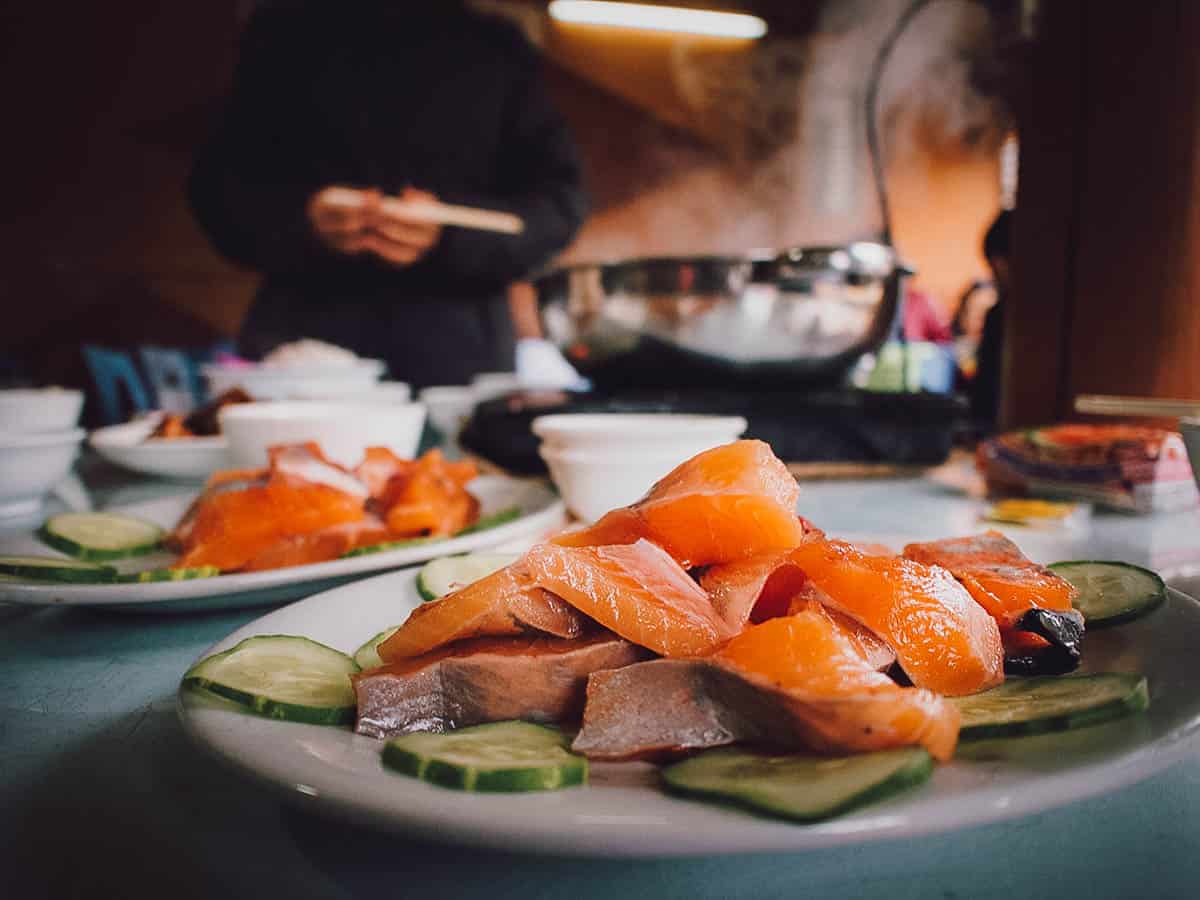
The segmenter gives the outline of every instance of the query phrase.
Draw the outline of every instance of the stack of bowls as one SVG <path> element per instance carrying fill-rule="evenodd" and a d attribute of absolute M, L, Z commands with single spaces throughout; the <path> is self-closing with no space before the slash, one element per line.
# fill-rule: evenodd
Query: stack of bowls
<path fill-rule="evenodd" d="M 0 516 L 4 517 L 34 514 L 40 510 L 48 493 L 68 475 L 78 455 L 85 431 L 77 426 L 84 398 L 81 391 L 56 388 L 39 389 L 0 389 Z"/>
<path fill-rule="evenodd" d="M 577 413 L 542 416 L 532 422 L 533 431 L 542 441 L 538 450 L 570 512 L 584 521 L 593 521 L 608 511 L 635 502 L 657 481 L 681 463 L 702 451 L 737 440 L 748 426 L 743 417 L 672 414 Z"/>

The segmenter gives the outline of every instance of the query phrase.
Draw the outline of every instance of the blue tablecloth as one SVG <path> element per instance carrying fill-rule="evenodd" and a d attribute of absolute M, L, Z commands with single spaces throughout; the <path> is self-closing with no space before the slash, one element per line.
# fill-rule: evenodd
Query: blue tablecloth
<path fill-rule="evenodd" d="M 371 898 L 384 896 L 462 898 L 804 898 L 847 897 L 936 900 L 960 899 L 1200 897 L 1200 759 L 1189 760 L 1139 785 L 1026 819 L 938 836 L 807 853 L 651 861 L 557 859 L 480 850 L 379 833 L 293 809 L 260 786 L 231 772 L 188 742 L 175 716 L 175 692 L 180 674 L 206 646 L 261 614 L 261 610 L 182 615 L 124 614 L 55 608 L 0 608 L 0 898 L 204 897 Z M 853 518 L 863 532 L 887 533 L 906 520 L 915 535 L 957 526 L 966 503 L 920 481 L 824 484 L 805 488 L 803 511 L 830 527 Z M 1101 521 L 1088 540 L 1128 559 L 1180 554 L 1179 528 L 1191 528 L 1191 542 L 1200 541 L 1194 514 L 1155 524 L 1133 520 Z"/>

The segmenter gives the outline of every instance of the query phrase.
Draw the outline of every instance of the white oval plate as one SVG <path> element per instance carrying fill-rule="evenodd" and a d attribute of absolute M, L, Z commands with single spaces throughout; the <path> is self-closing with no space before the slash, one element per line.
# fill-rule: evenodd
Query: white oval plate
<path fill-rule="evenodd" d="M 435 557 L 491 548 L 516 541 L 531 541 L 566 524 L 564 505 L 542 481 L 482 475 L 471 482 L 468 489 L 480 500 L 482 516 L 517 506 L 523 511 L 519 519 L 472 534 L 371 554 L 303 566 L 193 580 L 131 584 L 55 584 L 9 581 L 0 582 L 0 599 L 35 605 L 78 605 L 154 611 L 211 609 L 272 604 L 314 593 L 361 576 L 420 563 Z M 169 529 L 176 523 L 196 494 L 190 493 L 104 510 L 144 518 Z M 0 554 L 57 555 L 31 534 L 0 537 Z M 114 564 L 136 570 L 169 565 L 172 559 L 140 557 Z"/>
<path fill-rule="evenodd" d="M 97 453 L 110 462 L 131 471 L 161 477 L 186 480 L 204 480 L 214 472 L 228 467 L 228 443 L 224 435 L 168 439 L 149 438 L 159 420 L 154 416 L 127 423 L 101 428 L 90 433 L 89 444 Z"/>
<path fill-rule="evenodd" d="M 1197 749 L 1200 724 L 1200 654 L 1200 604 L 1173 590 L 1166 606 L 1140 621 L 1089 634 L 1084 670 L 1143 672 L 1149 679 L 1152 702 L 1148 713 L 1105 725 L 1053 735 L 964 745 L 956 761 L 938 767 L 929 784 L 821 824 L 799 825 L 765 819 L 740 811 L 667 796 L 656 787 L 654 767 L 644 763 L 593 764 L 589 786 L 548 793 L 495 795 L 473 794 L 439 788 L 383 769 L 379 756 L 381 743 L 343 729 L 270 721 L 188 692 L 179 693 L 178 708 L 184 726 L 195 740 L 228 762 L 298 802 L 318 810 L 425 837 L 529 852 L 603 856 L 651 856 L 798 850 L 934 833 L 1023 816 L 1112 790 L 1154 774 Z M 410 570 L 372 578 L 313 597 L 271 613 L 233 633 L 204 654 L 221 651 L 250 636 L 269 633 L 303 635 L 349 653 L 376 633 L 402 621 L 420 602 Z"/>

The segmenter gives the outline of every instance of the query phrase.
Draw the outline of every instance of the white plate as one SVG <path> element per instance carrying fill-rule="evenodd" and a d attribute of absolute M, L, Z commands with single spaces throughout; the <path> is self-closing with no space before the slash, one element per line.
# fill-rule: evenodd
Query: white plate
<path fill-rule="evenodd" d="M 171 582 L 87 585 L 0 582 L 0 599 L 35 605 L 79 605 L 155 611 L 210 609 L 271 604 L 310 594 L 364 575 L 411 565 L 439 556 L 485 549 L 521 540 L 531 541 L 566 524 L 564 505 L 543 482 L 482 475 L 471 482 L 468 489 L 480 500 L 482 516 L 519 505 L 523 514 L 519 519 L 493 528 L 455 538 L 322 563 L 259 572 Z M 196 495 L 189 493 L 104 511 L 142 517 L 170 529 Z M 32 534 L 0 537 L 0 554 L 54 555 Z M 148 560 L 144 557 L 116 563 L 120 567 L 142 569 L 169 564 L 170 560 Z"/>
<path fill-rule="evenodd" d="M 1112 790 L 1152 775 L 1197 749 L 1200 726 L 1200 657 L 1200 604 L 1173 590 L 1167 605 L 1141 621 L 1088 635 L 1085 670 L 1140 671 L 1149 677 L 1152 702 L 1148 713 L 1105 725 L 1056 735 L 976 743 L 959 751 L 970 757 L 939 766 L 927 785 L 824 823 L 805 826 L 769 820 L 736 810 L 670 797 L 657 790 L 654 769 L 646 763 L 593 764 L 590 786 L 542 794 L 484 795 L 445 790 L 383 769 L 379 759 L 380 742 L 341 729 L 270 721 L 189 693 L 180 693 L 178 707 L 185 728 L 197 741 L 233 765 L 301 803 L 326 812 L 424 837 L 539 853 L 616 856 L 649 856 L 799 850 L 940 832 L 1022 816 Z M 412 571 L 381 576 L 315 596 L 269 614 L 230 635 L 206 652 L 221 651 L 252 635 L 270 633 L 304 635 L 349 653 L 382 629 L 401 622 L 419 603 Z"/>
<path fill-rule="evenodd" d="M 183 480 L 203 480 L 216 471 L 228 467 L 228 445 L 225 437 L 219 436 L 161 439 L 150 438 L 158 421 L 155 416 L 128 423 L 105 427 L 92 432 L 88 442 L 103 458 L 121 467 L 138 473 Z"/>

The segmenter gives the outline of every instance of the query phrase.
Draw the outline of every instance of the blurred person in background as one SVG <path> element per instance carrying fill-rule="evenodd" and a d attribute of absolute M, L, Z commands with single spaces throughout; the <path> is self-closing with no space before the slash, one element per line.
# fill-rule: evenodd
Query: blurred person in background
<path fill-rule="evenodd" d="M 999 412 L 1005 300 L 1011 293 L 1012 282 L 1011 261 L 1011 210 L 1002 210 L 985 233 L 983 245 L 984 254 L 992 271 L 996 295 L 996 300 L 986 312 L 976 355 L 976 371 L 968 390 L 973 420 L 987 429 L 995 428 Z"/>
<path fill-rule="evenodd" d="M 345 0 L 338 4 L 292 0 L 262 3 L 248 22 L 229 105 L 221 125 L 198 157 L 188 189 L 194 214 L 221 253 L 264 274 L 238 343 L 240 352 L 256 358 L 284 341 L 316 337 L 387 362 L 392 377 L 417 385 L 464 383 L 480 371 L 513 370 L 514 338 L 506 293 L 508 286 L 549 260 L 571 240 L 587 212 L 580 163 L 567 129 L 543 90 L 538 56 L 514 27 L 447 0 L 421 5 L 378 0 Z M 426 224 L 381 201 L 386 198 L 454 203 L 516 213 L 526 224 L 521 235 L 508 235 Z"/>
<path fill-rule="evenodd" d="M 951 330 L 955 343 L 960 367 L 964 376 L 968 380 L 974 377 L 977 363 L 976 354 L 981 339 L 986 315 L 997 300 L 997 292 L 994 283 L 989 280 L 974 280 L 961 296 L 951 323 Z"/>

